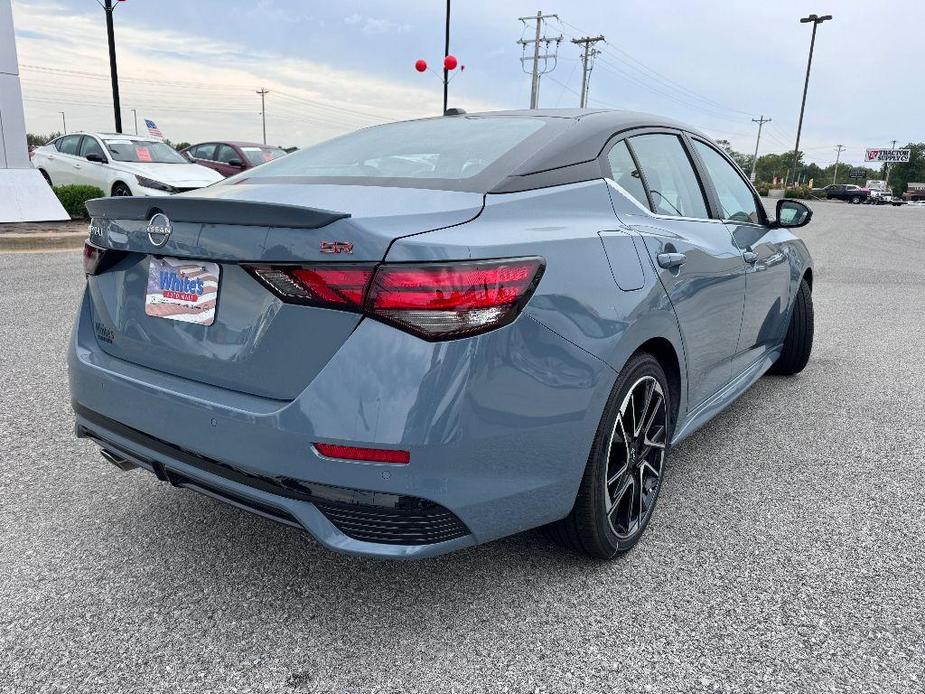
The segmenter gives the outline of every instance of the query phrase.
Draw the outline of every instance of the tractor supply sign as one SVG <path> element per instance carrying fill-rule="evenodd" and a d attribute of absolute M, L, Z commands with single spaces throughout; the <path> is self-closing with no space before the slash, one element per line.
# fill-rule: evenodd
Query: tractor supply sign
<path fill-rule="evenodd" d="M 911 149 L 866 149 L 865 162 L 890 163 L 906 163 L 910 161 Z"/>

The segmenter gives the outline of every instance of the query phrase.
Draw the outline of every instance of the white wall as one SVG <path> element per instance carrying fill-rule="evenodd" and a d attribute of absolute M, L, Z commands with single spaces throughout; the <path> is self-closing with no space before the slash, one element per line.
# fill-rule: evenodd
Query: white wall
<path fill-rule="evenodd" d="M 25 138 L 26 134 L 13 25 L 11 0 L 0 0 L 0 168 L 30 168 Z"/>

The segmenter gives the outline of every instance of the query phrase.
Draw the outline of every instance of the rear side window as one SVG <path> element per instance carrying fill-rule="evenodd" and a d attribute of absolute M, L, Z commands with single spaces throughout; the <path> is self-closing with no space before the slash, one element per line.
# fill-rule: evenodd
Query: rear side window
<path fill-rule="evenodd" d="M 458 116 L 394 123 L 368 128 L 322 143 L 268 163 L 247 174 L 249 178 L 290 176 L 308 177 L 372 179 L 369 183 L 376 184 L 376 179 L 423 179 L 457 181 L 475 177 L 544 126 L 544 119 L 524 117 L 492 117 L 488 118 Z"/>
<path fill-rule="evenodd" d="M 644 207 L 649 209 L 649 204 L 640 174 L 625 142 L 621 141 L 614 145 L 608 154 L 608 162 L 610 166 L 613 180 Z"/>
<path fill-rule="evenodd" d="M 81 136 L 77 135 L 63 137 L 57 141 L 57 148 L 59 152 L 71 155 L 77 155 Z"/>
<path fill-rule="evenodd" d="M 761 223 L 754 194 L 751 189 L 730 163 L 714 149 L 702 142 L 695 140 L 694 145 L 703 162 L 716 191 L 721 206 L 724 219 L 742 222 Z"/>
<path fill-rule="evenodd" d="M 671 134 L 649 134 L 631 137 L 629 142 L 643 173 L 648 190 L 652 208 L 657 214 L 704 219 L 709 218 L 703 193 L 691 162 L 679 137 Z"/>

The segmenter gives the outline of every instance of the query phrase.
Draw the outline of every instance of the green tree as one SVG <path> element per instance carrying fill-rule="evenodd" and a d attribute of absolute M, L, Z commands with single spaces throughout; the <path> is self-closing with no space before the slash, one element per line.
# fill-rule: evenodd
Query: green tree
<path fill-rule="evenodd" d="M 901 195 L 906 192 L 908 183 L 913 182 L 925 182 L 925 143 L 910 144 L 903 147 L 911 150 L 909 163 L 892 164 L 890 174 L 890 186 L 895 194 Z"/>
<path fill-rule="evenodd" d="M 55 139 L 61 136 L 61 132 L 56 131 L 46 135 L 31 133 L 27 133 L 26 139 L 27 141 L 27 146 L 32 147 L 42 146 Z"/>

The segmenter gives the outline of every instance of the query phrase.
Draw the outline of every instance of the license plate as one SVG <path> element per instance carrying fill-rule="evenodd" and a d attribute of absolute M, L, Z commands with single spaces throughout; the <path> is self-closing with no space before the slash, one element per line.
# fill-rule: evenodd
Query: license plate
<path fill-rule="evenodd" d="M 214 322 L 216 302 L 218 294 L 220 270 L 219 265 L 214 263 L 173 258 L 158 258 L 150 257 L 150 261 L 145 301 L 145 313 L 150 316 L 209 326 Z"/>

